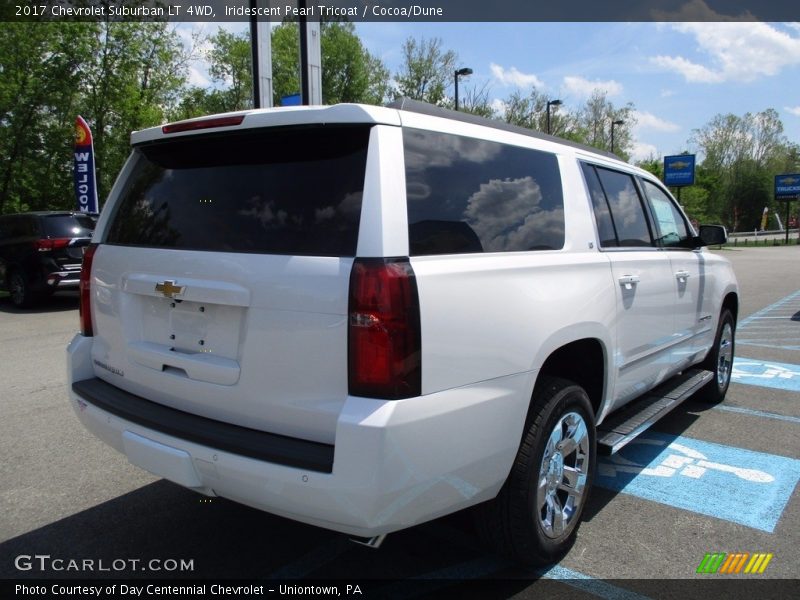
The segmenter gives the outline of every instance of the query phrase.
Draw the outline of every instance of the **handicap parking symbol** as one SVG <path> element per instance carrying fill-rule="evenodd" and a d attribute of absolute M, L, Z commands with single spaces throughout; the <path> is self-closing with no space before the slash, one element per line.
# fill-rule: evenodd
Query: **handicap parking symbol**
<path fill-rule="evenodd" d="M 731 377 L 732 382 L 800 392 L 800 366 L 775 362 L 769 362 L 735 357 Z"/>
<path fill-rule="evenodd" d="M 672 436 L 657 432 L 651 432 L 633 441 L 615 455 L 604 457 L 598 462 L 597 483 L 603 487 L 649 500 L 738 523 L 767 532 L 773 531 L 800 478 L 800 460 L 711 443 L 679 436 Z"/>

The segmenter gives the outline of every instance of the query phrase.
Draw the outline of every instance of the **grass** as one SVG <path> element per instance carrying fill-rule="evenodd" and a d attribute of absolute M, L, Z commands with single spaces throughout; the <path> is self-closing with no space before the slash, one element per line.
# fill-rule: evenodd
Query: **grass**
<path fill-rule="evenodd" d="M 737 238 L 729 238 L 728 243 L 724 246 L 728 248 L 742 247 L 746 248 L 755 247 L 768 247 L 787 246 L 785 238 L 775 239 L 760 239 L 756 237 L 752 238 Z M 788 243 L 789 246 L 795 246 L 800 244 L 795 234 L 789 238 Z"/>

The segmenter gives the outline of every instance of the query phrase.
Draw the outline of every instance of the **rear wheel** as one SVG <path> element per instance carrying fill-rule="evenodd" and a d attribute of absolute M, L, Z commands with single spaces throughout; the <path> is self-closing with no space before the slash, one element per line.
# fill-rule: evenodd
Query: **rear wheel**
<path fill-rule="evenodd" d="M 569 550 L 574 541 L 592 483 L 596 460 L 594 419 L 591 404 L 586 393 L 580 386 L 561 378 L 545 377 L 536 386 L 531 413 L 526 424 L 527 428 L 509 477 L 495 500 L 480 506 L 477 511 L 479 533 L 499 552 L 523 563 L 538 564 L 553 562 Z"/>
<path fill-rule="evenodd" d="M 702 364 L 703 368 L 712 371 L 715 377 L 698 392 L 699 399 L 712 403 L 718 403 L 723 400 L 729 387 L 732 371 L 735 346 L 735 320 L 730 310 L 724 308 L 721 314 L 713 348 L 709 352 L 708 356 Z"/>

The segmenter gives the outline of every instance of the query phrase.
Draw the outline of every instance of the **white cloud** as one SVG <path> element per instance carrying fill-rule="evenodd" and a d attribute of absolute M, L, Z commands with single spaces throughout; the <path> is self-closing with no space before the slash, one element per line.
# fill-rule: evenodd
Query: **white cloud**
<path fill-rule="evenodd" d="M 204 88 L 211 86 L 211 82 L 206 73 L 205 73 L 195 65 L 190 65 L 188 72 L 188 82 L 193 86 Z"/>
<path fill-rule="evenodd" d="M 793 107 L 785 107 L 785 110 L 791 114 L 800 117 L 800 106 L 797 106 Z"/>
<path fill-rule="evenodd" d="M 602 81 L 598 80 L 594 81 L 590 81 L 580 76 L 565 76 L 563 82 L 564 89 L 569 93 L 583 98 L 591 96 L 596 91 L 604 92 L 609 96 L 616 96 L 622 94 L 623 86 L 614 80 Z"/>
<path fill-rule="evenodd" d="M 682 57 L 658 56 L 651 59 L 654 64 L 666 70 L 673 71 L 683 76 L 688 82 L 719 83 L 725 80 L 720 73 L 716 73 L 704 66 L 692 62 Z"/>
<path fill-rule="evenodd" d="M 673 90 L 669 89 L 663 89 L 660 94 L 661 98 L 666 98 L 674 96 L 677 93 Z"/>
<path fill-rule="evenodd" d="M 490 68 L 493 75 L 496 80 L 503 85 L 510 85 L 518 87 L 530 87 L 541 88 L 545 87 L 542 81 L 534 74 L 526 74 L 519 71 L 515 66 L 508 69 L 494 63 L 490 63 Z"/>
<path fill-rule="evenodd" d="M 494 98 L 491 102 L 490 106 L 495 114 L 504 115 L 506 111 L 507 107 L 506 103 L 502 100 L 498 98 Z"/>
<path fill-rule="evenodd" d="M 779 74 L 785 68 L 800 65 L 800 35 L 794 35 L 763 22 L 686 22 L 673 24 L 672 29 L 693 36 L 699 51 L 708 57 L 707 64 L 700 64 L 681 56 L 657 56 L 650 59 L 654 65 L 681 74 L 688 82 L 720 83 L 726 81 L 747 82 Z"/>
<path fill-rule="evenodd" d="M 654 145 L 639 141 L 634 141 L 632 145 L 631 156 L 630 155 L 631 161 L 636 162 L 647 160 L 654 157 L 656 158 L 660 157 L 657 147 Z"/>
<path fill-rule="evenodd" d="M 680 126 L 676 124 L 656 116 L 651 113 L 640 111 L 633 111 L 633 116 L 636 121 L 636 129 L 639 130 L 644 129 L 662 132 L 675 132 L 680 130 Z"/>

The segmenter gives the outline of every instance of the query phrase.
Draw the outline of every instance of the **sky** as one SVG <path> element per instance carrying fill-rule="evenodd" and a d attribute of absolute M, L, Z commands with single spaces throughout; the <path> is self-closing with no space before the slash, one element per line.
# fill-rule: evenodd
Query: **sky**
<path fill-rule="evenodd" d="M 385 23 L 356 23 L 356 30 L 368 51 L 381 58 L 392 73 L 398 72 L 402 62 L 402 43 L 408 38 L 441 38 L 443 48 L 457 52 L 459 67 L 473 68 L 473 74 L 461 80 L 459 92 L 488 84 L 490 99 L 498 105 L 516 90 L 527 92 L 533 85 L 554 99 L 561 99 L 568 110 L 578 109 L 596 88 L 605 91 L 616 107 L 633 103 L 637 122 L 633 129 L 634 144 L 632 161 L 697 150 L 690 141 L 694 130 L 705 126 L 715 115 L 756 113 L 773 107 L 779 114 L 788 140 L 800 144 L 800 23 L 727 22 L 673 23 L 428 23 L 389 22 Z M 193 80 L 200 85 L 206 79 L 203 63 L 194 64 Z M 245 22 L 224 25 L 242 32 L 248 28 Z M 214 33 L 217 24 L 204 24 L 206 34 Z"/>

